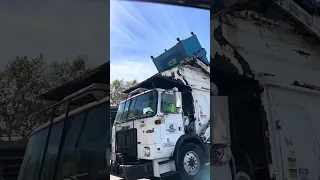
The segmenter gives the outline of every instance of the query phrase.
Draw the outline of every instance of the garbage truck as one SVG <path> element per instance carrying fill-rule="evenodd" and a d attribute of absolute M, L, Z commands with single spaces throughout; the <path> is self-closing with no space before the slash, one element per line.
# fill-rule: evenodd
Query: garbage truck
<path fill-rule="evenodd" d="M 112 132 L 112 141 L 111 174 L 129 180 L 133 180 L 145 178 L 163 178 L 175 175 L 179 175 L 182 179 L 189 180 L 199 177 L 204 168 L 210 161 L 210 70 L 210 64 L 206 57 L 206 51 L 201 46 L 196 36 L 193 32 L 191 37 L 184 40 L 177 39 L 178 43 L 156 58 L 151 57 L 159 72 L 136 86 L 125 91 L 128 98 L 119 105 Z"/>
<path fill-rule="evenodd" d="M 210 80 L 212 91 L 211 102 L 212 132 L 211 145 L 211 179 L 238 180 L 294 180 L 299 179 L 320 180 L 320 123 L 319 119 L 320 93 L 319 29 L 320 25 L 318 16 L 319 8 L 313 2 L 304 0 L 274 0 L 270 1 L 258 0 L 216 0 L 211 3 L 211 39 L 210 46 L 211 56 L 210 60 L 211 68 Z"/>

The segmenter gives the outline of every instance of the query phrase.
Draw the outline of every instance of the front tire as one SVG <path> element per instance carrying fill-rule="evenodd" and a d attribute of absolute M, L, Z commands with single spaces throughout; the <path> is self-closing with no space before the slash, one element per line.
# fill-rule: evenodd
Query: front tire
<path fill-rule="evenodd" d="M 195 179 L 195 177 L 199 176 L 199 174 L 203 168 L 205 164 L 205 157 L 203 152 L 199 146 L 195 144 L 189 143 L 182 147 L 178 155 L 177 156 L 176 163 L 176 167 L 181 179 L 186 180 L 191 180 Z"/>

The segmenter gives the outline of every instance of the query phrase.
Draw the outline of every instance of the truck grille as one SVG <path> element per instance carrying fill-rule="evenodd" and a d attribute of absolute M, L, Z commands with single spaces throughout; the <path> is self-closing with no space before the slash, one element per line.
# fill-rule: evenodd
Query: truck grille
<path fill-rule="evenodd" d="M 120 153 L 124 155 L 126 161 L 133 161 L 137 159 L 137 129 L 135 128 L 131 129 L 123 130 L 116 132 L 116 153 Z"/>

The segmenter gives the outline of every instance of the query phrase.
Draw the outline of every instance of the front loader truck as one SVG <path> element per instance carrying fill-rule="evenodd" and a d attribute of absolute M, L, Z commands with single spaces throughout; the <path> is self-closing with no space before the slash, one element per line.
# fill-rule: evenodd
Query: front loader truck
<path fill-rule="evenodd" d="M 167 50 L 162 54 L 156 58 L 151 57 L 159 72 L 136 86 L 125 91 L 129 97 L 119 105 L 118 110 L 112 132 L 112 141 L 111 174 L 129 180 L 135 180 L 145 178 L 162 178 L 177 174 L 184 180 L 189 180 L 199 177 L 205 166 L 209 163 L 210 141 L 210 67 L 206 57 L 205 49 L 201 48 L 200 43 L 194 33 L 190 38 L 183 40 L 178 39 L 177 45 Z"/>

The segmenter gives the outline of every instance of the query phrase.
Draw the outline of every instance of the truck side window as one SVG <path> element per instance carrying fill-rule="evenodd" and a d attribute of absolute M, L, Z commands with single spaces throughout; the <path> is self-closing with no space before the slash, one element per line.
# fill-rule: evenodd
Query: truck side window
<path fill-rule="evenodd" d="M 122 102 L 119 106 L 118 111 L 116 115 L 115 122 L 119 122 L 123 119 L 122 118 L 124 111 L 125 102 Z"/>
<path fill-rule="evenodd" d="M 135 116 L 138 118 L 144 118 L 148 116 L 153 116 L 156 114 L 157 106 L 157 92 L 155 91 L 151 91 L 153 92 L 149 92 L 137 97 L 137 99 L 135 105 Z"/>
<path fill-rule="evenodd" d="M 161 112 L 166 113 L 174 113 L 176 112 L 175 103 L 175 99 L 173 95 L 171 94 L 162 93 L 161 98 Z"/>
<path fill-rule="evenodd" d="M 134 118 L 135 116 L 135 106 L 137 98 L 135 98 L 131 100 L 131 103 L 129 109 L 128 115 L 128 119 Z"/>
<path fill-rule="evenodd" d="M 127 120 L 127 119 L 129 115 L 129 107 L 131 103 L 132 100 L 131 99 L 127 101 L 126 101 L 124 109 L 122 118 L 123 120 Z"/>
<path fill-rule="evenodd" d="M 155 115 L 157 111 L 158 97 L 158 92 L 156 91 L 151 91 L 128 100 L 120 104 L 115 121 L 118 122 L 122 122 L 130 120 L 137 119 L 154 116 Z"/>
<path fill-rule="evenodd" d="M 103 170 L 108 168 L 105 161 L 106 157 L 105 151 L 109 148 L 109 143 L 108 139 L 109 135 L 109 130 L 105 128 L 109 123 L 105 114 L 109 114 L 110 106 L 109 104 L 104 104 L 93 108 L 82 114 L 79 114 L 73 117 L 70 123 L 70 127 L 68 130 L 67 136 L 62 150 L 61 158 L 59 166 L 59 173 L 57 179 L 61 179 L 65 178 L 79 174 L 88 173 L 94 176 L 98 176 L 98 171 Z M 88 113 L 87 115 L 84 113 Z"/>

